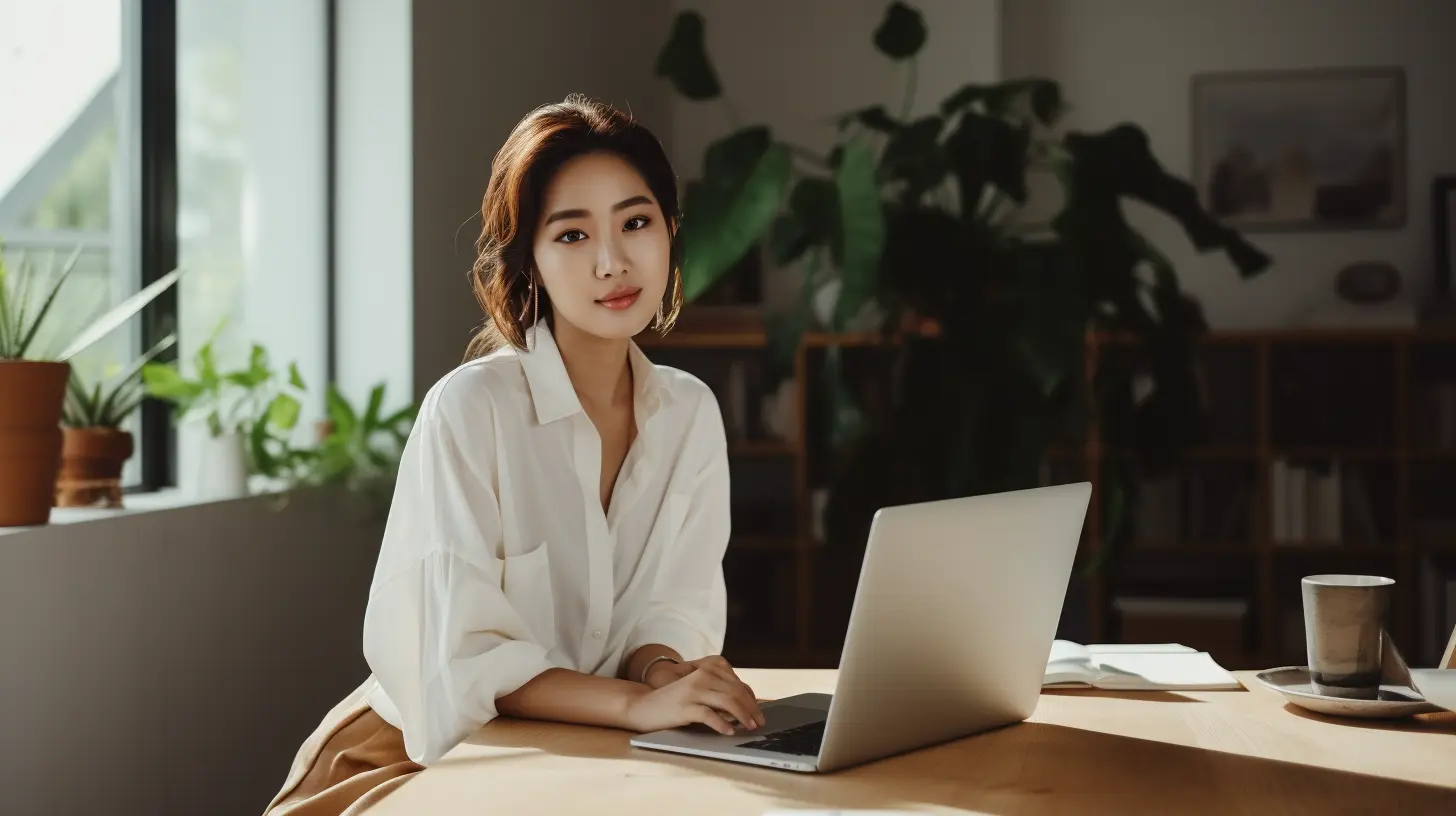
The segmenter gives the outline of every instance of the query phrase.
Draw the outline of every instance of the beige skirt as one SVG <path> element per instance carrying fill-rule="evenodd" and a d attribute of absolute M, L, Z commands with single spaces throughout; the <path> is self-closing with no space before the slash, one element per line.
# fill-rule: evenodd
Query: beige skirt
<path fill-rule="evenodd" d="M 383 720 L 368 704 L 367 697 L 375 682 L 372 676 L 327 714 L 315 731 L 301 746 L 282 789 L 264 812 L 264 816 L 359 816 L 424 768 L 407 758 L 402 732 Z"/>

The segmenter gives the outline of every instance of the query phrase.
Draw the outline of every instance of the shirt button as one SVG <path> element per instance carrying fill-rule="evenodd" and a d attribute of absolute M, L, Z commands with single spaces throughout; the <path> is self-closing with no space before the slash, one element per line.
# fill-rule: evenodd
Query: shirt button
<path fill-rule="evenodd" d="M 601 630 L 596 630 L 591 633 L 592 638 L 600 640 L 604 636 Z"/>

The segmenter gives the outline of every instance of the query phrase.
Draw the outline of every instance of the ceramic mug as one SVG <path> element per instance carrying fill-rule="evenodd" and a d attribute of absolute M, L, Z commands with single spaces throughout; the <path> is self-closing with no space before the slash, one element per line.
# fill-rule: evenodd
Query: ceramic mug
<path fill-rule="evenodd" d="M 1394 580 L 1387 577 L 1368 575 L 1323 574 L 1303 577 L 1301 584 L 1307 653 L 1311 680 L 1317 692 L 1329 696 L 1356 699 L 1378 699 L 1383 671 L 1382 660 L 1387 644 L 1386 626 Z"/>

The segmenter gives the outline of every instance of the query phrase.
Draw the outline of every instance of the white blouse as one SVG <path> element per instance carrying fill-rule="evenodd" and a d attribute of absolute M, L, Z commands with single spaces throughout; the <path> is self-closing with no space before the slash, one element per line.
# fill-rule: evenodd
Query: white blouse
<path fill-rule="evenodd" d="M 377 685 L 367 697 L 375 712 L 402 731 L 408 756 L 427 766 L 497 714 L 496 701 L 552 666 L 614 678 L 637 647 L 657 642 L 692 660 L 720 652 L 727 622 L 722 560 L 729 538 L 729 473 L 722 417 L 714 392 L 690 374 L 651 363 L 634 343 L 630 349 L 637 431 L 604 514 L 599 497 L 601 444 L 594 426 L 582 409 L 551 333 L 544 327 L 533 335 L 529 354 L 508 348 L 463 364 L 437 382 L 424 397 L 403 456 L 365 614 L 362 648 Z"/>

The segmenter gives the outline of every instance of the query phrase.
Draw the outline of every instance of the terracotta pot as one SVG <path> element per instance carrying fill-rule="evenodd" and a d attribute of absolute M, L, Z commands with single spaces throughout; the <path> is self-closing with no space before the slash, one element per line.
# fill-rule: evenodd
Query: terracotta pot
<path fill-rule="evenodd" d="M 70 370 L 69 363 L 0 360 L 0 527 L 41 525 L 49 523 L 62 447 L 61 411 Z"/>
<path fill-rule="evenodd" d="M 56 486 L 55 507 L 95 507 L 122 508 L 121 472 L 125 463 L 134 453 L 134 438 L 130 432 L 113 428 L 94 427 L 90 428 L 64 428 L 61 464 Z"/>

